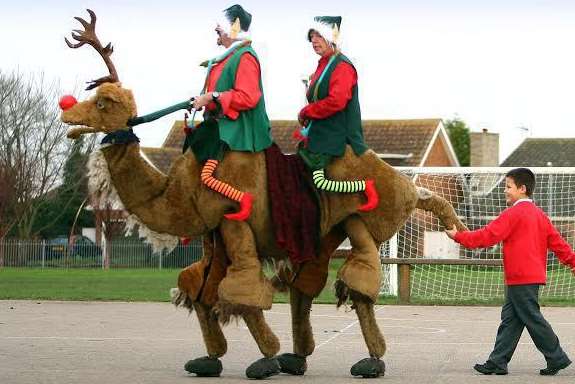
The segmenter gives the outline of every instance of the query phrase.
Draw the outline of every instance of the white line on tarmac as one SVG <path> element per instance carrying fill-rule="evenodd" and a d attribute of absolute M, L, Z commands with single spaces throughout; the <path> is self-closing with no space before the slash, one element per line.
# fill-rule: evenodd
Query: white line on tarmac
<path fill-rule="evenodd" d="M 493 320 L 483 320 L 479 319 L 475 320 L 442 319 L 424 319 L 420 317 L 414 318 L 402 318 L 380 317 L 376 317 L 376 320 L 380 321 L 406 321 L 429 322 L 438 322 L 461 323 L 470 323 L 474 324 L 479 323 L 495 323 L 499 324 L 500 322 L 499 313 L 497 313 Z M 340 315 L 331 315 L 315 314 L 311 314 L 310 317 L 315 318 L 322 318 L 345 319 L 350 319 L 350 316 Z M 575 325 L 575 323 L 567 322 L 560 322 L 552 321 L 552 325 L 568 325 L 570 326 Z M 272 311 L 266 311 L 266 314 L 281 315 L 289 315 L 289 313 L 280 312 Z M 383 309 L 383 306 L 375 310 L 376 314 L 380 309 Z M 418 314 L 418 316 L 425 316 L 425 314 Z"/>
<path fill-rule="evenodd" d="M 340 336 L 348 329 L 354 326 L 359 323 L 359 320 L 354 320 L 354 321 L 338 331 L 338 333 L 331 337 L 327 340 L 319 344 L 316 348 L 316 350 L 329 343 L 334 340 Z M 375 310 L 374 314 L 378 312 L 381 309 L 383 309 L 383 307 L 378 308 L 380 309 Z"/>

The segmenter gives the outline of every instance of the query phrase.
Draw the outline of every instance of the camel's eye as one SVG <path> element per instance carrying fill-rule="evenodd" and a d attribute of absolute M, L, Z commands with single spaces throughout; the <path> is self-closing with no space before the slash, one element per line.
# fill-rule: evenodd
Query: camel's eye
<path fill-rule="evenodd" d="M 98 99 L 96 103 L 96 107 L 101 110 L 105 108 L 105 103 L 102 101 L 104 100 Z"/>

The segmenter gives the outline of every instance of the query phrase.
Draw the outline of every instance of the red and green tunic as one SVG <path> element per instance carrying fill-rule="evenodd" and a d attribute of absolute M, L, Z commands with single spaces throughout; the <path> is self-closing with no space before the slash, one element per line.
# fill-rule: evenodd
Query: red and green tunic
<path fill-rule="evenodd" d="M 199 161 L 210 159 L 221 160 L 225 150 L 257 152 L 268 148 L 272 143 L 269 120 L 266 112 L 261 77 L 260 65 L 255 51 L 249 46 L 240 46 L 221 61 L 213 65 L 207 75 L 205 87 L 205 92 L 220 91 L 219 103 L 221 111 L 214 102 L 208 105 L 204 114 L 204 121 L 186 137 L 185 150 L 190 147 Z"/>
<path fill-rule="evenodd" d="M 308 141 L 307 148 L 300 148 L 299 153 L 311 169 L 317 169 L 325 167 L 333 155 L 337 157 L 344 155 L 346 144 L 349 144 L 357 155 L 363 154 L 367 148 L 364 141 L 358 95 L 357 72 L 349 59 L 340 53 L 336 53 L 334 60 L 328 68 L 322 80 L 318 82 L 331 57 L 322 57 L 315 72 L 312 76 L 307 96 L 309 104 L 300 111 L 300 118 L 311 121 L 312 125 L 308 133 Z"/>

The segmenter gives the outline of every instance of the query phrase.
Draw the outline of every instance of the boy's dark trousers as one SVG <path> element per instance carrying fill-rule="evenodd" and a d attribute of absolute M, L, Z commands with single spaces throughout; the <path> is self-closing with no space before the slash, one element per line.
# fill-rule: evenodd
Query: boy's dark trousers
<path fill-rule="evenodd" d="M 521 337 L 524 328 L 526 327 L 535 345 L 544 356 L 548 366 L 556 366 L 570 360 L 560 346 L 558 338 L 549 324 L 544 318 L 540 311 L 538 300 L 539 285 L 513 285 L 506 287 L 505 302 L 502 308 L 501 317 L 501 323 L 498 330 L 494 349 L 490 355 L 488 360 L 503 369 L 507 369 L 507 365 L 511 358 Z"/>

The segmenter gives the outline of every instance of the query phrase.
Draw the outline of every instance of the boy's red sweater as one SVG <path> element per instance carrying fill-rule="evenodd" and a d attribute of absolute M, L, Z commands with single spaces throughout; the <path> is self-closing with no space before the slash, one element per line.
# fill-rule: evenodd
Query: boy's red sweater
<path fill-rule="evenodd" d="M 561 262 L 571 267 L 575 272 L 575 254 L 568 243 L 563 239 L 544 212 L 531 201 L 521 201 L 506 209 L 494 220 L 485 227 L 475 231 L 457 232 L 454 240 L 467 248 L 480 248 L 489 247 L 503 241 L 503 258 L 505 281 L 507 285 L 546 284 L 547 249 L 552 250 Z"/>

